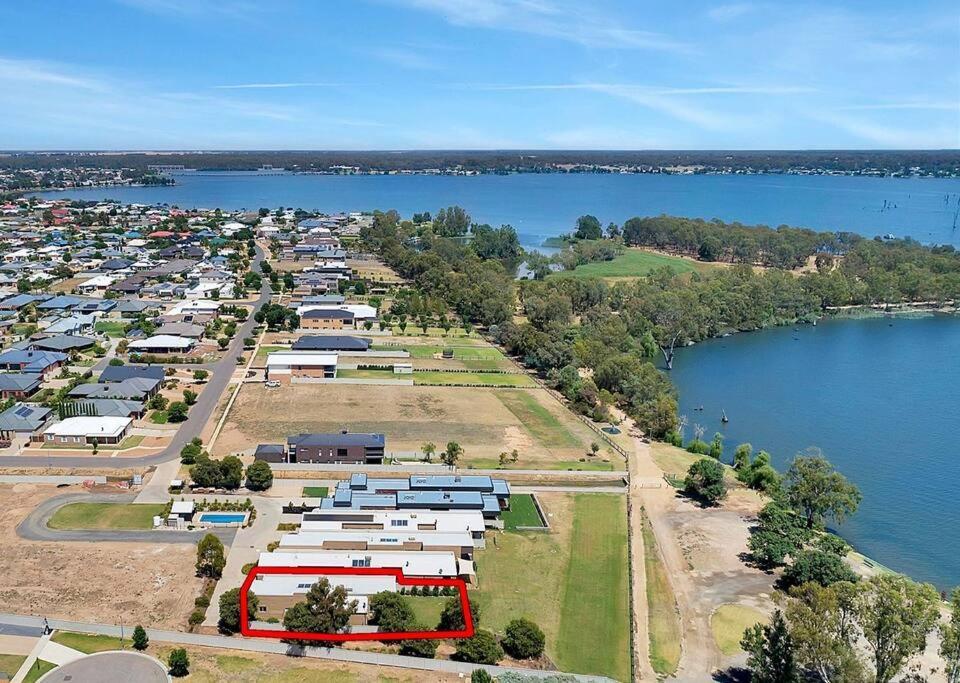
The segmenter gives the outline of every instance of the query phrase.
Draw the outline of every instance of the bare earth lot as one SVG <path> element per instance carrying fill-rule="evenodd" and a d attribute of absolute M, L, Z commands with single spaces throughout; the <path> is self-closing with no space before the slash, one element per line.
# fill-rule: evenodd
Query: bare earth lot
<path fill-rule="evenodd" d="M 25 541 L 17 536 L 15 528 L 41 501 L 65 491 L 51 486 L 19 485 L 0 485 L 0 546 L 0 601 L 3 611 L 75 620 L 91 620 L 109 623 L 137 623 L 160 628 L 183 628 L 201 583 L 194 575 L 195 546 L 187 544 L 96 543 L 54 543 Z"/>
<path fill-rule="evenodd" d="M 458 441 L 467 452 L 462 463 L 478 467 L 496 467 L 500 451 L 518 450 L 521 458 L 511 467 L 563 469 L 581 467 L 595 469 L 621 469 L 622 463 L 603 463 L 606 453 L 590 459 L 596 462 L 581 463 L 592 440 L 592 432 L 541 390 L 413 386 L 390 386 L 301 384 L 272 389 L 253 384 L 243 387 L 215 447 L 215 455 L 242 452 L 251 453 L 258 443 L 282 443 L 291 433 L 332 431 L 381 432 L 386 433 L 388 453 L 415 453 L 425 442 L 433 441 L 441 450 L 448 441 Z"/>

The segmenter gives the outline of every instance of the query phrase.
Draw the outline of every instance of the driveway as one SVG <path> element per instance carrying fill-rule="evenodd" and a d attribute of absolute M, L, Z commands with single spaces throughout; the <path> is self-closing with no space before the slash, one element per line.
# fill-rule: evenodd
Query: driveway
<path fill-rule="evenodd" d="M 178 457 L 183 446 L 200 433 L 217 404 L 237 366 L 236 357 L 242 351 L 243 339 L 250 336 L 255 323 L 252 312 L 238 330 L 223 358 L 211 366 L 207 366 L 212 372 L 206 388 L 200 395 L 196 403 L 191 409 L 186 420 L 166 448 L 158 453 L 140 457 L 108 458 L 59 456 L 0 456 L 0 467 L 86 467 L 127 469 L 133 467 L 156 465 Z M 254 311 L 269 300 L 271 295 L 268 282 L 265 278 L 260 294 L 254 305 Z M 258 246 L 256 256 L 251 263 L 251 270 L 259 273 L 259 264 L 264 256 L 262 249 Z M 105 357 L 94 367 L 106 366 L 109 358 Z"/>
<path fill-rule="evenodd" d="M 27 540 L 58 542 L 70 541 L 91 542 L 187 543 L 197 543 L 207 531 L 161 530 L 56 530 L 48 527 L 47 523 L 57 509 L 67 504 L 75 502 L 99 502 L 122 503 L 134 502 L 136 494 L 103 494 L 70 493 L 45 500 L 32 511 L 16 528 L 18 536 Z M 223 528 L 209 530 L 228 546 L 233 543 L 236 530 Z"/>

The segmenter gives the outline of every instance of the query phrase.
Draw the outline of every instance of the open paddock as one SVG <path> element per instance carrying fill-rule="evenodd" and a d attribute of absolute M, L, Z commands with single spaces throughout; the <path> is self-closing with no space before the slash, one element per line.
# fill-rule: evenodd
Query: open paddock
<path fill-rule="evenodd" d="M 386 436 L 388 452 L 415 455 L 424 443 L 432 442 L 442 450 L 448 441 L 457 441 L 465 449 L 464 466 L 486 466 L 497 462 L 500 452 L 518 451 L 518 461 L 507 466 L 516 469 L 568 469 L 591 465 L 578 459 L 596 460 L 609 469 L 622 469 L 622 463 L 602 463 L 603 455 L 592 458 L 586 455 L 593 436 L 592 432 L 542 390 L 487 388 L 483 387 L 381 386 L 320 383 L 287 385 L 279 389 L 266 389 L 262 384 L 243 385 L 214 449 L 215 455 L 252 451 L 258 443 L 284 443 L 287 436 L 304 432 L 335 432 L 345 429 L 356 432 L 383 432 Z"/>

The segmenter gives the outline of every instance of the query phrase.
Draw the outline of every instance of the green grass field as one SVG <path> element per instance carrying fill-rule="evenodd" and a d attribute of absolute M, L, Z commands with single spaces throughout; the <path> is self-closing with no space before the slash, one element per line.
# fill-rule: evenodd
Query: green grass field
<path fill-rule="evenodd" d="M 678 666 L 681 653 L 680 641 L 681 636 L 674 595 L 660 557 L 655 537 L 648 521 L 644 516 L 642 531 L 648 612 L 649 648 L 651 665 L 656 673 L 663 676 L 669 676 L 674 674 Z"/>
<path fill-rule="evenodd" d="M 27 658 L 23 655 L 14 655 L 0 654 L 0 680 L 6 680 L 5 676 L 11 680 Z"/>
<path fill-rule="evenodd" d="M 50 639 L 55 642 L 87 654 L 111 650 L 121 650 L 121 642 L 119 638 L 112 636 L 59 631 Z M 124 644 L 127 648 L 131 648 L 131 642 L 129 637 L 125 639 Z"/>
<path fill-rule="evenodd" d="M 626 503 L 624 497 L 610 494 L 577 494 L 575 498 L 575 507 L 571 557 L 566 569 L 556 661 L 560 669 L 577 673 L 595 673 L 626 681 L 630 679 L 629 596 L 626 519 Z"/>
<path fill-rule="evenodd" d="M 303 488 L 302 495 L 308 498 L 325 498 L 328 494 L 328 487 L 322 486 L 308 486 Z"/>
<path fill-rule="evenodd" d="M 423 344 L 408 344 L 404 346 L 374 345 L 371 349 L 394 351 L 401 349 L 409 352 L 410 356 L 417 359 L 427 359 L 432 358 L 447 348 L 453 349 L 454 359 L 463 360 L 502 360 L 505 356 L 497 349 L 490 346 L 437 345 Z"/>
<path fill-rule="evenodd" d="M 396 374 L 390 369 L 340 369 L 337 374 L 338 378 L 351 379 L 413 379 L 415 385 L 436 386 L 444 386 L 464 384 L 497 387 L 533 387 L 537 385 L 528 376 L 521 374 L 453 372 L 421 370 L 415 371 L 411 374 Z"/>
<path fill-rule="evenodd" d="M 42 676 L 57 667 L 56 665 L 48 661 L 37 659 L 24 679 L 23 678 L 24 683 L 36 683 Z"/>
<path fill-rule="evenodd" d="M 439 622 L 441 612 L 445 603 L 450 597 L 436 596 L 415 596 L 407 595 L 404 596 L 412 608 L 416 616 L 417 623 L 421 624 L 429 630 L 436 629 Z"/>
<path fill-rule="evenodd" d="M 481 610 L 480 626 L 502 634 L 507 623 L 517 617 L 526 617 L 536 622 L 547 635 L 547 654 L 559 669 L 576 673 L 605 675 L 623 681 L 630 679 L 629 624 L 628 608 L 629 597 L 625 500 L 622 496 L 606 494 L 577 494 L 563 499 L 572 511 L 572 528 L 558 516 L 550 521 L 562 525 L 552 533 L 534 532 L 497 533 L 495 544 L 488 540 L 487 547 L 477 555 L 478 590 L 471 591 L 471 600 L 477 600 Z"/>
<path fill-rule="evenodd" d="M 537 511 L 531 494 L 513 494 L 510 499 L 510 510 L 506 511 L 501 516 L 504 522 L 505 529 L 509 531 L 514 531 L 519 527 L 539 527 L 543 524 Z"/>
<path fill-rule="evenodd" d="M 629 249 L 611 261 L 593 262 L 578 267 L 573 271 L 566 271 L 554 274 L 549 277 L 639 277 L 644 276 L 657 269 L 665 266 L 670 268 L 677 274 L 706 270 L 712 267 L 711 265 L 677 257 L 654 253 L 637 249 Z"/>
<path fill-rule="evenodd" d="M 498 392 L 497 396 L 504 405 L 531 433 L 535 438 L 548 448 L 569 448 L 574 449 L 584 445 L 562 424 L 560 420 L 536 399 L 532 394 L 525 392 Z"/>
<path fill-rule="evenodd" d="M 734 604 L 724 604 L 717 608 L 711 617 L 711 626 L 717 646 L 724 655 L 729 656 L 736 655 L 742 651 L 740 644 L 744 631 L 758 623 L 766 623 L 767 619 L 764 614 L 753 608 L 747 606 Z"/>
<path fill-rule="evenodd" d="M 124 328 L 125 324 L 119 321 L 108 321 L 100 320 L 95 325 L 95 331 L 106 334 L 108 337 L 115 338 L 121 338 L 125 336 Z"/>
<path fill-rule="evenodd" d="M 272 345 L 263 345 L 258 348 L 255 358 L 256 361 L 266 361 L 266 358 L 269 353 L 277 351 L 289 350 L 289 347 Z"/>
<path fill-rule="evenodd" d="M 78 502 L 66 505 L 58 509 L 49 521 L 48 526 L 55 529 L 152 529 L 153 516 L 161 514 L 165 506 L 161 504 L 97 503 Z"/>

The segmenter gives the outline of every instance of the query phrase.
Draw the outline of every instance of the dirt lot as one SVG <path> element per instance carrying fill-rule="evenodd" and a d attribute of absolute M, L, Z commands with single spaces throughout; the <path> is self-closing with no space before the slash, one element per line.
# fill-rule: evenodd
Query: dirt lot
<path fill-rule="evenodd" d="M 53 543 L 24 541 L 17 536 L 14 528 L 44 499 L 65 492 L 52 486 L 19 485 L 0 485 L 0 544 L 0 603 L 4 611 L 66 619 L 134 623 L 161 628 L 182 628 L 202 584 L 194 575 L 195 547 L 189 544 L 94 543 Z"/>
<path fill-rule="evenodd" d="M 463 462 L 479 467 L 496 467 L 499 452 L 517 449 L 520 457 L 514 468 L 565 468 L 583 465 L 577 461 L 589 450 L 592 433 L 541 390 L 530 390 L 446 387 L 301 384 L 272 389 L 252 384 L 243 387 L 215 447 L 215 455 L 252 451 L 258 443 L 283 443 L 288 435 L 304 432 L 331 432 L 343 429 L 359 432 L 385 432 L 388 452 L 413 453 L 424 443 L 432 440 L 441 450 L 448 441 L 458 441 L 467 452 Z M 601 465 L 605 455 L 595 458 Z"/>

